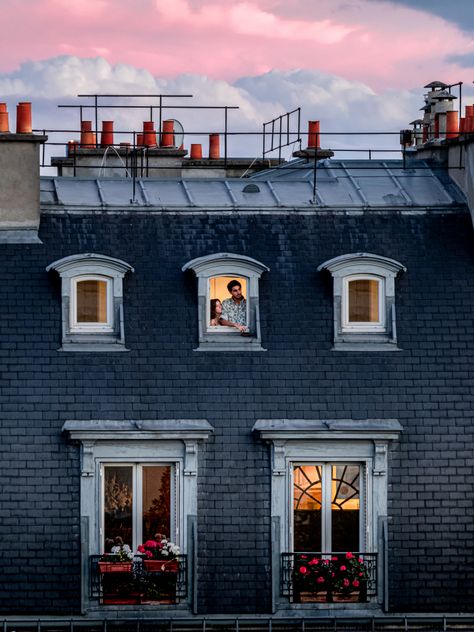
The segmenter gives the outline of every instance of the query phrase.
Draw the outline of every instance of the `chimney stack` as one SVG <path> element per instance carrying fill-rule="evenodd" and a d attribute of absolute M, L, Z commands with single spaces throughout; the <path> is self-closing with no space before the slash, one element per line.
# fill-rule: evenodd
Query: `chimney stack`
<path fill-rule="evenodd" d="M 39 145 L 47 140 L 46 136 L 37 135 L 32 133 L 31 113 L 31 103 L 18 103 L 17 111 L 16 133 L 9 133 L 8 128 L 8 115 L 5 104 L 1 104 L 0 111 L 0 242 L 17 243 L 38 243 L 39 239 L 37 234 L 40 217 L 40 172 Z"/>

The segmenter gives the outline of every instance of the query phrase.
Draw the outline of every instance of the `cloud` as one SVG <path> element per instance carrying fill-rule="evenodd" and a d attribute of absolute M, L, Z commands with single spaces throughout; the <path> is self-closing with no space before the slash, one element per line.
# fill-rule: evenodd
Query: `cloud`
<path fill-rule="evenodd" d="M 302 132 L 306 132 L 306 120 L 320 119 L 323 134 L 323 145 L 335 148 L 388 147 L 399 149 L 397 132 L 417 116 L 422 100 L 421 92 L 385 90 L 378 93 L 364 83 L 313 70 L 272 71 L 256 76 L 243 77 L 233 82 L 213 79 L 202 75 L 182 74 L 172 78 L 155 77 L 148 71 L 125 64 L 111 64 L 103 58 L 82 59 L 74 56 L 63 56 L 24 64 L 18 70 L 0 75 L 0 93 L 7 99 L 12 118 L 16 101 L 33 100 L 34 126 L 39 129 L 53 129 L 71 130 L 60 135 L 49 133 L 50 139 L 59 143 L 78 136 L 79 114 L 78 109 L 56 109 L 58 103 L 91 105 L 92 99 L 74 99 L 76 94 L 114 93 L 119 94 L 191 94 L 195 97 L 164 99 L 164 103 L 175 107 L 164 110 L 164 118 L 176 118 L 182 122 L 186 131 L 185 144 L 187 148 L 191 142 L 202 142 L 207 149 L 207 133 L 224 131 L 224 106 L 239 106 L 238 110 L 228 110 L 230 131 L 243 133 L 229 136 L 229 154 L 256 156 L 261 153 L 261 138 L 254 135 L 245 136 L 244 132 L 260 132 L 264 122 L 301 105 Z M 114 120 L 117 131 L 141 130 L 143 120 L 148 120 L 149 109 L 123 110 L 106 108 L 99 110 L 99 119 Z M 114 100 L 136 105 L 158 104 L 158 98 L 120 99 Z M 392 135 L 364 135 L 339 136 L 337 132 L 368 132 L 392 132 Z M 192 104 L 221 107 L 208 111 L 204 109 L 190 110 L 177 107 Z M 130 133 L 116 135 L 116 141 L 131 140 Z M 93 109 L 84 109 L 84 119 L 93 118 Z M 289 157 L 295 146 L 284 150 L 285 157 Z M 106 106 L 111 100 L 103 99 L 98 102 Z M 296 116 L 291 125 L 296 131 Z M 158 112 L 155 108 L 154 118 L 158 121 Z"/>
<path fill-rule="evenodd" d="M 451 63 L 456 64 L 462 67 L 469 68 L 474 67 L 474 52 L 470 52 L 472 53 L 468 53 L 460 55 L 453 55 L 447 57 L 447 61 Z"/>
<path fill-rule="evenodd" d="M 447 21 L 456 24 L 461 30 L 470 31 L 474 30 L 474 10 L 470 0 L 461 0 L 457 2 L 446 2 L 446 0 L 385 0 L 388 4 L 397 5 L 404 5 L 410 8 L 436 15 Z M 381 0 L 372 0 L 370 1 L 379 3 Z"/>
<path fill-rule="evenodd" d="M 9 26 L 3 30 L 0 71 L 8 72 L 29 60 L 48 59 L 64 54 L 86 59 L 98 55 L 115 65 L 124 63 L 137 68 L 145 68 L 154 75 L 171 78 L 184 74 L 202 75 L 231 82 L 245 75 L 259 75 L 274 69 L 290 71 L 296 68 L 319 71 L 364 83 L 377 90 L 423 85 L 434 78 L 450 82 L 472 80 L 462 66 L 445 60 L 449 56 L 461 55 L 472 50 L 472 40 L 453 23 L 436 16 L 433 12 L 416 10 L 415 0 L 394 3 L 380 0 L 289 0 L 284 3 L 279 0 L 237 0 L 231 3 L 219 0 L 85 0 L 70 3 L 66 0 L 8 0 L 2 8 L 2 21 Z M 468 7 L 463 14 L 474 19 L 474 10 Z"/>

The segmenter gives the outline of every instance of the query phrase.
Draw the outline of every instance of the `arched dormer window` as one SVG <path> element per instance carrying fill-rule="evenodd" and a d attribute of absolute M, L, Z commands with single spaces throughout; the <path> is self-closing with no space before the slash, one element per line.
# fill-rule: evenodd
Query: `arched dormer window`
<path fill-rule="evenodd" d="M 54 262 L 47 267 L 47 271 L 55 270 L 61 276 L 62 318 L 62 351 L 125 351 L 123 319 L 123 278 L 128 271 L 133 271 L 132 267 L 126 262 L 103 255 L 88 253 L 69 256 Z"/>
<path fill-rule="evenodd" d="M 259 280 L 263 272 L 270 270 L 267 266 L 250 257 L 228 253 L 217 253 L 192 260 L 183 266 L 182 271 L 193 270 L 198 280 L 198 327 L 199 351 L 220 351 L 239 350 L 262 351 L 261 340 L 259 306 Z"/>
<path fill-rule="evenodd" d="M 334 284 L 333 294 L 334 298 L 334 350 L 357 350 L 384 351 L 397 350 L 395 299 L 395 279 L 398 273 L 407 269 L 402 264 L 392 259 L 368 253 L 356 253 L 339 256 L 325 262 L 318 267 L 318 271 L 327 270 L 332 275 Z"/>

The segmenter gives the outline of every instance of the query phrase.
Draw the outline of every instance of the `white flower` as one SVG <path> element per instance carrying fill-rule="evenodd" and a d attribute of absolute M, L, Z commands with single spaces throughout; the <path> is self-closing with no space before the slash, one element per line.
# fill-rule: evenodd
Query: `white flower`
<path fill-rule="evenodd" d="M 120 553 L 121 547 L 119 546 L 115 546 L 111 548 L 111 552 L 112 554 L 116 554 Z"/>
<path fill-rule="evenodd" d="M 169 553 L 167 549 L 163 549 L 162 551 L 162 555 L 167 556 L 168 556 Z"/>

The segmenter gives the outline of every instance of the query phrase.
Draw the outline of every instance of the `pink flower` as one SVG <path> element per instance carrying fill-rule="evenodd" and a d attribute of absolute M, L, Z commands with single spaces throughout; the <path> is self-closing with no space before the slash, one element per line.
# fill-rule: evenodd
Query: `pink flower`
<path fill-rule="evenodd" d="M 343 582 L 344 587 L 348 587 L 350 585 L 350 581 L 348 579 L 344 579 Z"/>
<path fill-rule="evenodd" d="M 346 567 L 347 566 L 341 565 L 340 567 L 340 571 L 345 571 L 347 570 Z"/>
<path fill-rule="evenodd" d="M 349 560 L 352 559 L 354 557 L 352 553 L 351 552 L 347 552 L 345 557 L 347 557 L 345 558 Z"/>
<path fill-rule="evenodd" d="M 354 587 L 358 587 L 360 584 L 358 580 L 356 578 L 352 583 Z"/>
<path fill-rule="evenodd" d="M 324 583 L 324 578 L 322 577 L 318 577 L 317 582 L 318 583 Z"/>
<path fill-rule="evenodd" d="M 146 551 L 145 554 L 147 558 L 152 558 L 153 556 L 154 555 L 150 552 L 152 551 Z"/>
<path fill-rule="evenodd" d="M 318 558 L 314 558 L 307 564 L 312 565 L 317 565 L 319 563 L 319 559 Z"/>
<path fill-rule="evenodd" d="M 331 574 L 332 577 L 335 577 L 335 573 L 333 571 Z"/>
<path fill-rule="evenodd" d="M 334 555 L 331 559 L 333 560 L 331 561 L 336 561 L 339 559 L 335 556 Z"/>
<path fill-rule="evenodd" d="M 145 542 L 144 546 L 147 548 L 156 548 L 158 545 L 159 544 L 155 541 L 153 540 L 149 540 Z"/>
<path fill-rule="evenodd" d="M 358 558 L 358 562 L 362 564 L 363 564 L 364 560 L 362 558 Z"/>
<path fill-rule="evenodd" d="M 322 564 L 326 566 L 330 565 L 329 564 L 329 560 L 326 560 L 326 559 L 322 561 Z"/>
<path fill-rule="evenodd" d="M 307 557 L 308 556 L 304 555 L 299 556 L 302 558 L 300 559 L 307 559 Z"/>
<path fill-rule="evenodd" d="M 363 572 L 359 572 L 359 577 L 362 577 L 363 576 Z"/>
<path fill-rule="evenodd" d="M 143 545 L 139 545 L 137 548 L 138 552 L 143 553 L 145 552 L 145 547 Z"/>
<path fill-rule="evenodd" d="M 301 566 L 299 570 L 300 573 L 304 575 L 308 573 L 308 569 L 304 566 Z"/>

